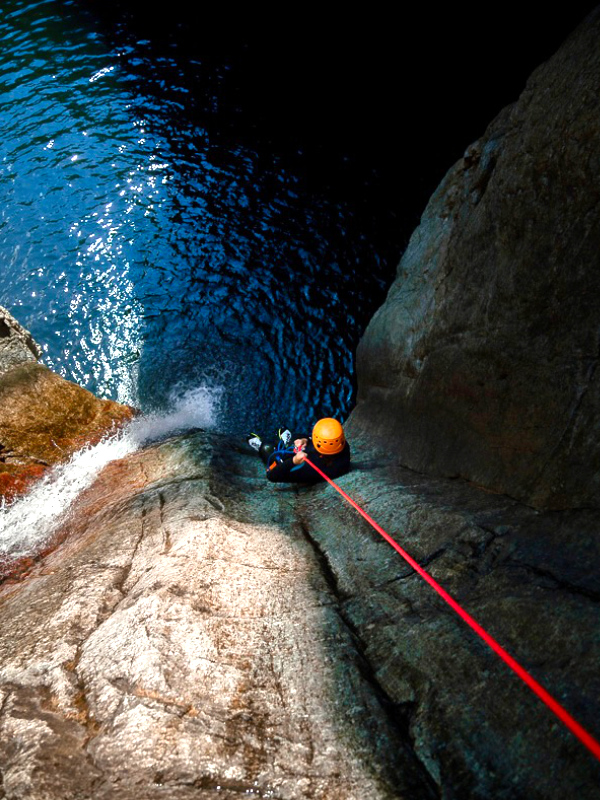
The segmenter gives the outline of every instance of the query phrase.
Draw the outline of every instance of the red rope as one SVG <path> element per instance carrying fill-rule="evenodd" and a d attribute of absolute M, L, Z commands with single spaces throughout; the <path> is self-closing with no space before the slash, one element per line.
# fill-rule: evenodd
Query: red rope
<path fill-rule="evenodd" d="M 563 706 L 550 695 L 500 644 L 478 624 L 440 584 L 425 570 L 343 490 L 320 469 L 306 457 L 305 461 L 336 489 L 408 563 L 476 633 L 529 687 L 600 762 L 600 743 L 595 739 L 570 715 Z"/>

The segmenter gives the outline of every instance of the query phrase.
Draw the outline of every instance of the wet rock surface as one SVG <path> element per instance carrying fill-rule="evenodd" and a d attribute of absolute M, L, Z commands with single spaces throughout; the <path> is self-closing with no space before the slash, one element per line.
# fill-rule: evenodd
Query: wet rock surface
<path fill-rule="evenodd" d="M 588 751 L 330 486 L 291 487 L 268 485 L 257 457 L 228 437 L 196 431 L 110 463 L 79 497 L 54 537 L 58 545 L 0 587 L 0 797 L 9 800 L 177 800 L 239 797 L 446 800 L 595 800 L 600 784 L 600 766 Z M 595 737 L 600 739 L 600 616 L 598 475 L 598 228 L 596 185 L 600 21 L 596 13 L 531 80 L 519 102 L 505 110 L 451 172 L 433 198 L 400 266 L 399 277 L 360 348 L 359 404 L 349 423 L 354 469 L 338 482 Z M 0 379 L 0 482 L 14 468 L 42 468 L 128 415 L 47 373 L 21 339 L 21 357 L 10 355 Z"/>
<path fill-rule="evenodd" d="M 81 387 L 62 378 L 34 360 L 26 360 L 7 369 L 0 374 L 0 496 L 9 500 L 22 493 L 51 466 L 68 460 L 74 452 L 87 444 L 93 444 L 133 416 L 133 409 L 110 400 L 100 399 Z"/>
<path fill-rule="evenodd" d="M 349 505 L 337 500 L 328 486 L 300 495 L 297 512 L 319 551 L 335 586 L 341 614 L 371 669 L 371 681 L 388 701 L 393 723 L 402 731 L 443 798 L 557 798 L 569 796 L 577 785 L 577 796 L 593 798 L 598 792 L 600 765 L 529 690 L 401 558 Z M 590 510 L 540 513 L 508 498 L 480 491 L 460 480 L 435 480 L 398 467 L 388 455 L 356 446 L 355 470 L 338 483 L 417 560 L 472 616 L 593 734 L 599 736 L 600 688 L 597 666 L 600 650 L 600 582 L 598 575 L 600 513 Z"/>
<path fill-rule="evenodd" d="M 20 584 L 5 584 L 0 599 L 0 764 L 5 798 L 178 798 L 256 796 L 286 798 L 565 798 L 576 785 L 578 798 L 595 798 L 600 772 L 592 757 L 399 558 L 329 487 L 298 488 L 268 485 L 256 457 L 223 436 L 198 432 L 154 446 L 108 466 L 72 509 L 63 545 L 39 562 Z M 600 629 L 596 511 L 539 514 L 511 500 L 476 491 L 459 481 L 432 481 L 382 461 L 379 455 L 358 448 L 354 470 L 339 482 L 424 565 L 591 731 L 598 733 Z"/>
<path fill-rule="evenodd" d="M 256 796 L 290 798 L 340 798 L 435 797 L 428 776 L 394 726 L 351 631 L 339 613 L 338 598 L 320 568 L 320 555 L 293 513 L 295 493 L 267 486 L 254 455 L 236 453 L 222 438 L 197 434 L 150 449 L 108 467 L 94 486 L 81 497 L 68 523 L 70 536 L 60 548 L 38 565 L 25 582 L 6 586 L 0 604 L 3 632 L 0 642 L 0 759 L 4 797 L 184 798 Z"/>
<path fill-rule="evenodd" d="M 596 10 L 549 61 L 535 70 L 518 102 L 504 110 L 450 171 L 432 198 L 400 264 L 396 280 L 383 307 L 376 314 L 358 348 L 358 406 L 351 416 L 354 432 L 375 436 L 397 451 L 403 465 L 435 475 L 460 476 L 541 508 L 598 507 L 600 495 L 600 388 L 599 357 L 600 275 L 597 264 L 600 236 L 598 173 L 600 166 L 600 93 L 600 12 Z"/>

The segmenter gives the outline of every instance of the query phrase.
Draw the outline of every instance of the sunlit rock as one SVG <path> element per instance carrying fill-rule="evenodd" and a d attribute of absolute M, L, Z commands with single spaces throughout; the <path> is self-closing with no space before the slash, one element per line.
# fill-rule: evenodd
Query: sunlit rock
<path fill-rule="evenodd" d="M 41 356 L 42 351 L 29 332 L 24 328 L 20 324 L 8 310 L 0 305 L 0 375 L 15 366 L 24 362 L 35 361 Z"/>
<path fill-rule="evenodd" d="M 321 567 L 320 557 L 294 513 L 291 492 L 267 485 L 255 454 L 237 452 L 226 438 L 200 433 L 142 451 L 108 467 L 93 486 L 82 495 L 66 524 L 69 534 L 60 548 L 36 564 L 26 583 L 4 585 L 0 647 L 0 763 L 7 798 L 175 799 L 204 797 L 343 798 L 349 800 L 431 796 L 419 793 L 428 778 L 390 721 L 350 630 L 340 616 L 337 597 Z"/>
<path fill-rule="evenodd" d="M 133 409 L 110 400 L 100 399 L 76 384 L 65 380 L 38 362 L 41 350 L 26 330 L 4 309 L 0 308 L 0 496 L 9 500 L 22 493 L 52 465 L 65 461 L 82 446 L 94 443 L 133 416 Z"/>

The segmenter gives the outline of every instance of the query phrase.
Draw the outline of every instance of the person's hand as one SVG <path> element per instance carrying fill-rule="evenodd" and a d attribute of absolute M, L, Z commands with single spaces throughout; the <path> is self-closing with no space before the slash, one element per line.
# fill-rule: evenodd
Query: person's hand
<path fill-rule="evenodd" d="M 307 457 L 307 456 L 306 452 L 301 450 L 294 455 L 293 460 L 293 464 L 297 465 L 301 464 Z"/>
<path fill-rule="evenodd" d="M 303 448 L 307 446 L 308 442 L 309 441 L 305 438 L 299 438 L 294 441 L 294 444 L 295 448 Z"/>

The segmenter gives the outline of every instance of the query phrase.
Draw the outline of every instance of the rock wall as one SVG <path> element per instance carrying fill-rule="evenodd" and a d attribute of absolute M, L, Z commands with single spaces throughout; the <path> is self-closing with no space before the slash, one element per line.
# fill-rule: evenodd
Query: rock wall
<path fill-rule="evenodd" d="M 549 61 L 535 70 L 518 102 L 504 110 L 450 171 L 431 200 L 399 266 L 397 277 L 382 308 L 376 314 L 358 348 L 358 403 L 349 423 L 354 435 L 378 441 L 404 465 L 435 475 L 458 476 L 539 507 L 562 508 L 600 505 L 600 280 L 597 255 L 600 250 L 600 13 L 595 11 Z"/>
<path fill-rule="evenodd" d="M 377 687 L 390 721 L 432 781 L 436 796 L 445 800 L 488 800 L 495 799 L 559 800 L 573 793 L 591 800 L 596 796 L 600 779 L 600 764 L 403 560 L 357 513 L 328 487 L 301 491 L 297 505 L 298 516 L 322 558 L 322 566 L 335 590 L 339 613 L 369 667 L 369 680 Z M 486 493 L 463 482 L 430 478 L 397 466 L 393 458 L 383 459 L 379 451 L 355 448 L 353 471 L 338 483 L 432 575 L 501 644 L 600 741 L 600 685 L 597 672 L 600 637 L 600 581 L 598 574 L 600 512 L 593 510 L 538 512 L 508 498 Z"/>

